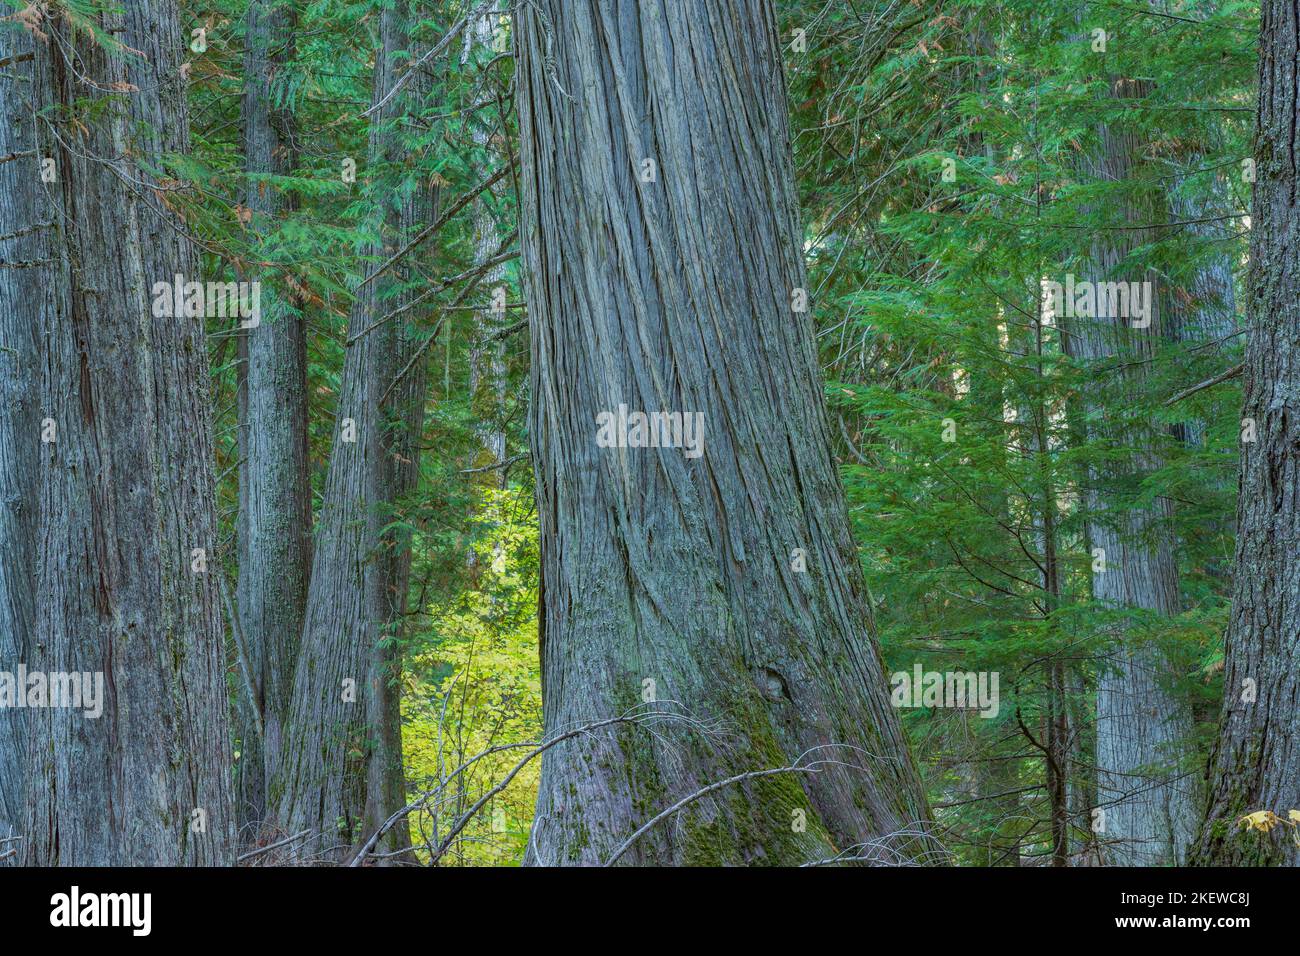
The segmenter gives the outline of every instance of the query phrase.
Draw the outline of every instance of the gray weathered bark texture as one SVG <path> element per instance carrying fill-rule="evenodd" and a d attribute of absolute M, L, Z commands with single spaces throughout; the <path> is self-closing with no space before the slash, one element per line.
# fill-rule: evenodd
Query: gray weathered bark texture
<path fill-rule="evenodd" d="M 1181 862 L 1194 828 L 1194 793 L 1182 756 L 1193 727 L 1190 709 L 1170 689 L 1171 669 L 1157 648 L 1126 630 L 1120 631 L 1098 677 L 1096 723 L 1097 800 L 1106 817 L 1100 836 L 1107 863 L 1130 865 L 1167 865 Z M 1091 437 L 1138 444 L 1131 468 L 1090 469 L 1085 497 L 1091 516 L 1087 529 L 1090 547 L 1104 551 L 1105 570 L 1093 574 L 1093 597 L 1101 603 L 1173 616 L 1181 610 L 1179 578 L 1169 501 L 1163 499 L 1148 508 L 1115 506 L 1113 491 L 1136 481 L 1141 473 L 1159 466 L 1153 435 L 1110 435 L 1103 423 Z M 1127 257 L 1154 237 L 1149 229 L 1103 231 L 1093 245 L 1090 280 L 1097 282 L 1151 282 L 1149 327 L 1135 328 L 1130 314 L 1062 319 L 1067 354 L 1083 362 L 1120 359 L 1124 366 L 1111 374 L 1112 387 L 1125 391 L 1139 388 L 1162 336 L 1169 336 L 1172 310 L 1161 276 L 1124 265 Z M 1103 125 L 1097 150 L 1084 158 L 1085 172 L 1096 182 L 1131 181 L 1143 146 L 1132 132 Z M 1118 223 L 1156 223 L 1161 211 L 1137 199 L 1119 213 Z M 1115 97 L 1142 96 L 1147 84 L 1118 79 L 1112 84 Z"/>
<path fill-rule="evenodd" d="M 241 749 L 237 769 L 237 811 L 241 830 L 254 830 L 266 811 L 266 782 L 277 775 L 298 648 L 303 628 L 311 555 L 311 496 L 307 438 L 308 403 L 304 322 L 294 303 L 274 297 L 268 275 L 262 274 L 262 322 L 245 333 L 244 405 L 241 417 L 242 459 L 240 482 L 238 611 L 258 699 L 245 702 L 238 715 Z M 253 0 L 247 12 L 243 114 L 246 171 L 252 176 L 244 202 L 252 213 L 251 228 L 255 234 L 274 233 L 276 217 L 291 206 L 276 186 L 259 177 L 288 174 L 294 166 L 292 115 L 275 104 L 276 75 L 292 56 L 293 11 L 275 0 Z"/>
<path fill-rule="evenodd" d="M 50 208 L 44 198 L 36 146 L 36 121 L 32 111 L 31 70 L 34 43 L 27 32 L 10 26 L 0 32 L 0 60 L 7 64 L 0 72 L 0 208 L 0 671 L 14 673 L 18 664 L 26 662 L 34 612 L 35 562 L 34 541 L 41 421 L 38 402 L 39 358 L 36 330 L 47 290 L 61 285 L 48 248 Z M 25 710 L 9 707 L 0 709 L 0 840 L 20 834 L 25 824 L 26 734 Z M 0 843 L 0 860 L 16 861 L 18 847 L 12 843 Z"/>
<path fill-rule="evenodd" d="M 531 323 L 533 459 L 537 474 L 543 584 L 540 632 L 547 734 L 631 710 L 685 708 L 693 717 L 721 725 L 717 735 L 670 720 L 567 740 L 544 755 L 530 862 L 598 864 L 653 815 L 706 785 L 746 772 L 788 765 L 810 750 L 841 763 L 814 774 L 753 778 L 711 793 L 645 834 L 620 858 L 622 863 L 794 863 L 826 856 L 929 819 L 924 794 L 888 696 L 830 443 L 809 314 L 791 311 L 795 289 L 806 289 L 777 26 L 769 0 L 536 0 L 515 7 L 522 148 L 522 242 Z M 687 459 L 680 448 L 598 448 L 596 416 L 621 404 L 644 412 L 703 413 L 703 457 Z M 807 572 L 792 569 L 795 549 L 806 552 Z"/>
<path fill-rule="evenodd" d="M 1300 217 L 1297 213 L 1297 134 L 1300 25 L 1294 3 L 1266 0 L 1261 5 L 1260 61 L 1255 157 L 1257 174 L 1252 206 L 1248 287 L 1249 331 L 1245 359 L 1243 420 L 1252 420 L 1257 436 L 1241 446 L 1233 605 L 1226 638 L 1225 697 L 1217 745 L 1211 758 L 1207 815 L 1189 862 L 1208 865 L 1300 865 L 1288 828 L 1282 827 L 1267 837 L 1242 833 L 1236 822 L 1245 813 L 1266 809 L 1282 814 L 1300 807 L 1300 490 L 1300 256 Z"/>
<path fill-rule="evenodd" d="M 26 857 L 32 863 L 74 865 L 228 864 L 232 861 L 233 821 L 223 633 L 213 559 L 216 537 L 207 352 L 202 318 L 152 316 L 152 286 L 180 275 L 197 282 L 196 257 L 179 218 L 164 206 L 168 190 L 146 171 L 189 146 L 180 57 L 185 48 L 172 0 L 128 0 L 119 12 L 91 14 L 114 48 L 108 51 L 60 13 L 43 16 L 41 28 L 51 39 L 35 45 L 33 106 L 49 119 L 41 134 L 56 161 L 57 181 L 53 188 L 59 257 L 71 267 L 68 309 L 43 313 L 42 412 L 57 424 L 57 441 L 42 445 L 34 667 L 103 674 L 103 715 L 94 720 L 73 709 L 34 710 L 32 808 Z M 194 571 L 196 549 L 205 551 L 207 573 Z M 81 103 L 88 99 L 104 110 L 93 117 Z"/>
<path fill-rule="evenodd" d="M 414 487 L 427 381 L 423 344 L 410 325 L 410 312 L 391 315 L 411 304 L 409 260 L 359 289 L 352 308 L 331 462 L 318 526 L 302 643 L 294 681 L 284 760 L 274 794 L 282 827 L 293 833 L 307 828 L 315 835 L 307 853 L 320 856 L 363 840 L 405 802 L 398 681 L 400 657 L 396 644 L 405 610 L 410 556 L 408 534 L 391 528 L 395 504 Z M 400 190 L 377 197 L 378 228 L 384 241 L 368 251 L 376 263 L 396 251 L 416 227 L 434 221 L 437 193 L 423 183 L 406 183 Z M 419 75 L 373 116 L 367 169 L 402 165 L 401 140 L 395 121 L 407 103 L 419 103 L 427 91 L 427 80 Z M 401 5 L 382 11 L 372 102 L 381 103 L 397 80 L 399 59 L 409 50 L 408 13 Z M 409 829 L 402 823 L 385 834 L 380 852 L 409 846 Z M 344 440 L 352 428 L 356 441 Z"/>

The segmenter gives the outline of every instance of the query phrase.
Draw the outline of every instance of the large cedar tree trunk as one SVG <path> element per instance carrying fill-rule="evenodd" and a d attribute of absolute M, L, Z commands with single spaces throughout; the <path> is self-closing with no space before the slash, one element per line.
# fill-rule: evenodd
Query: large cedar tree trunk
<path fill-rule="evenodd" d="M 713 792 L 647 833 L 620 859 L 624 863 L 793 863 L 821 858 L 928 820 L 925 798 L 887 691 L 828 432 L 810 314 L 795 310 L 806 284 L 777 28 L 770 0 L 536 0 L 515 7 L 522 145 L 522 243 L 531 321 L 533 446 L 543 557 L 541 636 L 545 729 L 550 734 L 634 710 L 685 711 L 718 731 L 666 719 L 567 740 L 544 755 L 530 862 L 599 864 L 639 826 L 683 796 L 734 775 L 791 764 L 807 752 L 841 762 L 815 775 L 782 774 L 750 779 Z M 624 404 L 632 411 L 703 413 L 703 456 L 688 459 L 680 449 L 598 447 L 597 416 Z M 864 855 L 894 859 L 873 846 Z"/>
<path fill-rule="evenodd" d="M 1190 709 L 1172 689 L 1173 670 L 1148 635 L 1126 627 L 1118 629 L 1098 675 L 1096 717 L 1097 798 L 1105 824 L 1099 834 L 1107 863 L 1134 865 L 1176 864 L 1182 860 L 1194 826 L 1194 796 L 1182 755 L 1193 728 Z M 1090 548 L 1104 552 L 1104 569 L 1093 574 L 1093 597 L 1104 604 L 1174 616 L 1181 608 L 1171 504 L 1165 498 L 1148 507 L 1128 507 L 1120 499 L 1133 491 L 1142 474 L 1160 466 L 1155 429 L 1118 433 L 1097 415 L 1090 415 L 1093 442 L 1111 441 L 1138 448 L 1132 464 L 1090 468 L 1086 498 L 1089 510 L 1088 539 Z M 1171 337 L 1174 311 L 1162 277 L 1126 265 L 1126 258 L 1153 238 L 1152 231 L 1127 227 L 1155 223 L 1162 210 L 1144 197 L 1137 197 L 1105 222 L 1124 228 L 1103 230 L 1093 245 L 1088 279 L 1095 282 L 1150 282 L 1148 325 L 1139 328 L 1135 314 L 1061 318 L 1066 352 L 1075 360 L 1119 366 L 1108 378 L 1108 388 L 1121 395 L 1138 392 L 1163 337 Z M 1098 148 L 1085 160 L 1087 173 L 1097 182 L 1123 182 L 1134 178 L 1142 147 L 1135 133 L 1112 126 L 1101 127 Z M 1114 97 L 1142 96 L 1150 84 L 1117 79 L 1112 84 Z"/>
<path fill-rule="evenodd" d="M 73 709 L 32 710 L 33 809 L 26 855 L 31 862 L 71 865 L 224 864 L 232 862 L 233 824 L 224 645 L 214 555 L 217 546 L 207 356 L 203 317 L 154 316 L 152 289 L 157 282 L 198 281 L 197 260 L 180 219 L 167 208 L 169 186 L 146 173 L 189 146 L 181 57 L 186 48 L 172 0 L 127 0 L 120 11 L 92 14 L 113 49 L 107 50 L 53 7 L 39 27 L 51 40 L 35 44 L 33 104 L 54 126 L 42 129 L 42 151 L 54 157 L 57 180 L 51 186 L 60 258 L 70 270 L 67 309 L 40 314 L 44 350 L 40 413 L 55 422 L 57 439 L 40 446 L 40 499 L 33 665 L 45 670 L 102 673 L 104 690 L 103 715 L 94 720 Z M 87 111 L 86 99 L 104 110 Z"/>
<path fill-rule="evenodd" d="M 1261 5 L 1260 63 L 1255 152 L 1257 178 L 1253 196 L 1248 287 L 1249 334 L 1245 358 L 1244 433 L 1253 425 L 1254 439 L 1241 444 L 1233 605 L 1226 638 L 1225 697 L 1217 745 L 1210 761 L 1208 812 L 1190 862 L 1209 865 L 1300 864 L 1288 827 L 1281 827 L 1269 836 L 1242 833 L 1236 821 L 1244 814 L 1269 809 L 1283 816 L 1300 806 L 1300 564 L 1300 280 L 1300 218 L 1297 214 L 1297 77 L 1300 73 L 1300 28 L 1294 3 L 1266 0 Z"/>
<path fill-rule="evenodd" d="M 14 674 L 27 657 L 34 613 L 35 561 L 34 543 L 41 420 L 36 394 L 39 381 L 38 323 L 47 289 L 55 301 L 63 281 L 48 248 L 50 208 L 44 197 L 36 146 L 36 122 L 32 108 L 31 73 L 33 42 L 30 34 L 11 25 L 0 31 L 0 60 L 7 64 L 0 73 L 0 209 L 0 671 Z M 20 834 L 24 827 L 26 788 L 26 711 L 13 707 L 0 708 L 0 841 Z M 17 860 L 17 845 L 0 842 L 0 859 Z"/>

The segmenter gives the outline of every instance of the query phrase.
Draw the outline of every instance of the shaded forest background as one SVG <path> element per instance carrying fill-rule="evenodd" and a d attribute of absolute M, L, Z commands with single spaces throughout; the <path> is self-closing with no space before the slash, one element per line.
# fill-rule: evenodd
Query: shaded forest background
<path fill-rule="evenodd" d="M 929 705 L 897 710 L 929 809 L 886 848 L 891 861 L 989 866 L 1187 863 L 1207 818 L 1206 769 L 1218 741 L 1233 583 L 1260 27 L 1259 3 L 1222 0 L 1045 3 L 1040 0 L 776 0 L 770 26 L 780 45 L 808 289 L 791 321 L 812 321 L 831 445 L 884 670 L 999 674 L 998 713 Z M 534 3 L 181 0 L 178 19 L 189 149 L 163 149 L 150 194 L 192 235 L 202 278 L 261 283 L 261 340 L 226 317 L 205 318 L 217 529 L 206 572 L 219 580 L 237 852 L 245 866 L 346 855 L 371 838 L 366 862 L 517 865 L 528 851 L 543 762 L 519 744 L 546 740 L 538 621 L 543 564 L 530 434 L 530 304 L 521 262 L 521 87 L 516 60 L 518 18 L 541 16 Z M 20 67 L 34 46 L 120 54 L 94 0 L 32 6 L 11 0 L 0 52 L 6 111 L 31 93 Z M 305 668 L 328 671 L 337 636 L 373 628 L 377 640 L 339 673 L 364 673 L 382 699 L 365 732 L 324 747 L 311 735 L 344 719 L 319 702 L 289 702 Z M 1151 327 L 1100 339 L 1053 312 L 1042 283 L 1068 276 L 1151 283 Z M 1225 801 L 1202 845 L 1228 841 L 1255 863 L 1286 857 L 1290 836 L 1241 833 L 1236 817 L 1268 809 L 1257 792 Z M 112 88 L 67 98 L 46 113 L 71 142 L 111 111 Z M 349 779 L 305 809 L 286 797 L 306 775 L 348 767 Z M 606 708 L 611 717 L 657 701 L 636 685 Z M 264 763 L 269 741 L 287 754 L 288 771 Z M 15 122 L 0 153 L 25 148 Z M 647 793 L 643 822 L 666 808 Z M 349 422 L 363 437 L 348 452 Z"/>

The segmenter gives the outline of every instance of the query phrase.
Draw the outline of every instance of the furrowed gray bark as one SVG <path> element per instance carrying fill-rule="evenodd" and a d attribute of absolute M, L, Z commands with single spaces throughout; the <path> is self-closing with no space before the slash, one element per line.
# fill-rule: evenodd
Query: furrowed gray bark
<path fill-rule="evenodd" d="M 1204 865 L 1298 865 L 1300 857 L 1286 826 L 1267 836 L 1240 832 L 1239 817 L 1258 810 L 1270 810 L 1285 817 L 1290 809 L 1300 809 L 1300 706 L 1300 518 L 1300 346 L 1300 218 L 1297 214 L 1297 63 L 1300 59 L 1300 28 L 1294 4 L 1267 0 L 1261 4 L 1259 84 L 1255 149 L 1256 177 L 1252 206 L 1248 288 L 1249 327 L 1244 370 L 1243 439 L 1240 458 L 1233 605 L 1226 638 L 1225 696 L 1217 744 L 1211 758 L 1207 813 L 1189 862 Z"/>
<path fill-rule="evenodd" d="M 196 257 L 179 218 L 164 205 L 170 186 L 153 178 L 165 155 L 189 148 L 181 54 L 186 49 L 171 0 L 127 0 L 120 12 L 91 13 L 110 50 L 60 14 L 44 15 L 39 28 L 51 37 L 34 48 L 34 109 L 47 111 L 41 134 L 55 160 L 56 182 L 51 185 L 59 234 L 57 254 L 69 269 L 68 309 L 43 315 L 44 355 L 40 411 L 56 424 L 56 440 L 41 445 L 36 616 L 32 666 L 48 671 L 99 673 L 103 679 L 102 716 L 89 718 L 80 708 L 41 708 L 31 750 L 33 795 L 26 858 L 32 863 L 72 865 L 231 864 L 233 821 L 223 633 L 214 563 L 216 527 L 206 344 L 202 317 L 154 316 L 154 283 L 198 280 Z M 79 102 L 87 99 L 103 109 L 91 116 Z"/>
<path fill-rule="evenodd" d="M 40 369 L 36 330 L 48 288 L 59 288 L 61 275 L 50 261 L 49 205 L 44 200 L 36 142 L 36 121 L 32 111 L 32 71 L 33 39 L 26 31 L 10 26 L 0 32 L 0 60 L 9 64 L 0 71 L 0 158 L 0 277 L 0 672 L 15 674 L 20 663 L 26 663 L 34 612 L 35 562 L 34 542 L 41 418 L 37 396 Z M 26 723 L 24 710 L 8 706 L 0 708 L 0 839 L 17 835 L 24 829 L 26 809 Z M 0 857 L 16 847 L 0 844 Z"/>
<path fill-rule="evenodd" d="M 263 310 L 260 325 L 246 330 L 241 433 L 238 605 L 241 624 L 260 699 L 243 702 L 258 714 L 265 739 L 261 739 L 243 707 L 238 713 L 241 753 L 236 769 L 238 814 L 241 830 L 255 830 L 266 810 L 266 784 L 278 771 L 296 659 L 303 626 L 311 555 L 311 496 L 307 439 L 308 403 L 304 322 L 292 298 L 273 295 L 270 274 L 261 274 Z M 292 57 L 293 8 L 273 0 L 252 0 L 247 13 L 243 110 L 245 167 L 251 177 L 243 204 L 252 212 L 250 227 L 255 234 L 274 233 L 276 217 L 293 205 L 276 186 L 261 177 L 291 173 L 294 163 L 292 115 L 276 103 L 277 74 Z"/>
<path fill-rule="evenodd" d="M 829 437 L 809 314 L 793 310 L 806 283 L 792 172 L 782 64 L 773 11 L 768 0 L 531 0 L 514 8 L 523 162 L 521 232 L 531 326 L 532 448 L 537 477 L 543 580 L 540 632 L 547 733 L 644 707 L 678 708 L 721 727 L 717 734 L 671 721 L 566 741 L 544 755 L 529 862 L 599 864 L 643 823 L 696 790 L 738 774 L 790 764 L 808 751 L 841 762 L 817 773 L 753 778 L 692 803 L 635 842 L 619 863 L 793 863 L 817 859 L 929 819 L 926 802 L 887 692 Z M 598 413 L 629 411 L 703 413 L 703 456 L 688 459 L 681 448 L 598 447 Z M 905 856 L 916 846 L 894 842 Z"/>
<path fill-rule="evenodd" d="M 1117 634 L 1098 676 L 1096 720 L 1097 800 L 1104 815 L 1100 837 L 1107 863 L 1130 865 L 1167 865 L 1181 862 L 1194 827 L 1194 789 L 1181 758 L 1193 727 L 1190 709 L 1168 686 L 1173 672 L 1158 649 L 1126 628 Z M 1087 493 L 1089 545 L 1103 553 L 1104 570 L 1093 572 L 1093 597 L 1106 604 L 1176 616 L 1181 607 L 1178 570 L 1169 501 L 1163 499 L 1149 507 L 1116 506 L 1114 492 L 1159 464 L 1153 433 L 1110 437 L 1138 446 L 1131 466 L 1089 469 Z M 1122 393 L 1139 388 L 1162 336 L 1170 336 L 1171 302 L 1157 275 L 1125 267 L 1125 259 L 1152 237 L 1150 230 L 1103 231 L 1093 245 L 1088 279 L 1096 283 L 1150 282 L 1148 326 L 1137 328 L 1138 318 L 1119 309 L 1113 314 L 1061 319 L 1066 353 L 1085 363 L 1121 359 L 1124 367 L 1111 374 L 1112 387 Z M 1097 150 L 1084 160 L 1086 174 L 1098 182 L 1123 182 L 1133 177 L 1142 146 L 1133 133 L 1103 125 Z M 1138 200 L 1122 210 L 1120 223 L 1154 223 L 1160 211 Z M 1113 82 L 1114 96 L 1142 96 L 1148 85 L 1126 80 Z M 1093 440 L 1107 437 L 1106 425 L 1097 425 Z"/>
<path fill-rule="evenodd" d="M 330 468 L 318 525 L 302 642 L 294 682 L 284 759 L 274 795 L 286 831 L 310 830 L 314 835 L 308 855 L 336 858 L 339 850 L 363 841 L 389 816 L 405 804 L 398 683 L 399 652 L 395 644 L 404 614 L 410 556 L 408 534 L 393 528 L 394 505 L 414 486 L 427 380 L 420 336 L 410 325 L 410 314 L 387 316 L 412 301 L 408 258 L 397 269 L 360 287 L 352 308 Z M 406 183 L 398 194 L 376 197 L 382 243 L 369 250 L 370 261 L 381 262 L 403 245 L 411 232 L 435 219 L 436 194 L 423 184 Z M 407 12 L 401 5 L 382 11 L 372 101 L 380 104 L 393 87 L 410 44 Z M 396 119 L 408 103 L 419 103 L 429 88 L 422 74 L 374 115 L 367 166 L 371 170 L 402 162 Z M 409 831 L 404 822 L 386 834 L 379 846 L 381 853 L 409 846 Z"/>

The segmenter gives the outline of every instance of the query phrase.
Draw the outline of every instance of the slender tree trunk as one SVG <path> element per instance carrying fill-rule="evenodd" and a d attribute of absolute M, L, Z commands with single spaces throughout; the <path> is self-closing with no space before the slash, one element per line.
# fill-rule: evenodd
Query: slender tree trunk
<path fill-rule="evenodd" d="M 378 609 L 385 639 L 373 648 L 369 668 L 369 686 L 380 706 L 369 715 L 370 737 L 376 742 L 368 770 L 374 827 L 407 803 L 401 729 L 401 644 L 408 607 L 412 536 L 408 524 L 387 527 L 381 534 L 376 563 L 383 599 Z M 390 523 L 403 518 L 403 506 L 418 487 L 425 406 L 428 393 L 428 368 L 424 334 L 419 331 L 409 313 L 394 322 L 392 359 L 384 376 L 392 392 L 380 402 L 384 426 L 381 484 L 376 493 L 386 506 Z M 414 183 L 402 194 L 396 237 L 400 243 L 438 217 L 439 192 L 423 183 Z M 395 268 L 396 295 L 376 303 L 379 309 L 404 308 L 414 303 L 419 272 L 414 266 L 428 256 L 427 249 L 414 253 Z M 404 817 L 384 838 L 381 846 L 390 852 L 410 845 L 409 827 Z M 431 85 L 423 74 L 409 83 L 409 102 L 423 103 Z M 418 59 L 425 46 L 417 41 L 411 45 L 412 55 Z"/>
<path fill-rule="evenodd" d="M 188 133 L 180 59 L 185 47 L 171 0 L 129 0 L 120 11 L 94 14 L 101 40 L 56 13 L 40 23 L 50 42 L 35 45 L 35 109 L 44 111 L 58 181 L 53 187 L 61 257 L 70 267 L 68 310 L 43 316 L 44 357 L 41 407 L 57 428 L 56 440 L 42 445 L 34 658 L 40 669 L 102 676 L 102 714 L 96 718 L 79 709 L 42 708 L 32 749 L 34 791 L 28 860 L 68 865 L 232 863 L 233 822 L 223 633 L 215 568 L 216 528 L 206 341 L 202 317 L 153 316 L 155 283 L 198 280 L 196 258 L 179 219 L 164 207 L 167 185 L 155 183 L 144 167 L 159 168 L 166 154 L 188 149 Z M 103 109 L 87 112 L 86 100 Z"/>
<path fill-rule="evenodd" d="M 1037 384 L 1024 392 L 1016 413 L 1018 448 L 1036 473 L 1023 503 L 1032 523 L 1034 558 L 1040 592 L 1033 601 L 1038 613 L 1050 624 L 1061 606 L 1063 575 L 1061 559 L 1061 504 L 1054 462 L 1059 440 L 1052 439 L 1052 408 L 1045 400 Z M 1073 764 L 1078 731 L 1071 721 L 1067 657 L 1055 649 L 1041 660 L 1041 700 L 1038 737 L 1033 736 L 1018 707 L 1017 718 L 1021 732 L 1042 756 L 1043 787 L 1047 800 L 1047 825 L 1051 865 L 1061 867 L 1069 865 L 1070 847 L 1071 795 L 1074 781 Z M 1013 353 L 1034 357 L 1033 371 L 1041 384 L 1048 374 L 1053 346 L 1048 337 L 1038 285 L 1027 290 L 1037 304 L 1033 319 L 1026 327 L 1014 322 L 1008 323 L 1008 342 Z M 1036 819 L 1027 831 L 1021 826 L 1021 840 L 1038 829 Z"/>
<path fill-rule="evenodd" d="M 1045 673 L 1041 741 L 1033 741 L 1043 752 L 1052 866 L 1067 867 L 1069 860 L 1069 797 L 1072 753 L 1065 662 L 1054 654 L 1042 664 Z M 1038 470 L 1038 505 L 1034 519 L 1040 564 L 1041 606 L 1043 616 L 1050 621 L 1061 605 L 1062 571 L 1059 558 L 1058 501 L 1051 461 L 1052 450 L 1049 432 L 1049 409 L 1036 398 L 1029 411 L 1028 451 Z M 1037 375 L 1044 377 L 1045 337 L 1040 320 L 1034 324 L 1030 347 L 1037 356 Z"/>
<path fill-rule="evenodd" d="M 1190 862 L 1209 865 L 1298 864 L 1300 857 L 1285 826 L 1267 837 L 1242 833 L 1236 822 L 1245 813 L 1268 809 L 1283 815 L 1300 807 L 1300 630 L 1300 607 L 1294 599 L 1300 584 L 1300 338 L 1300 219 L 1297 215 L 1297 68 L 1300 63 L 1300 24 L 1293 4 L 1267 0 L 1261 4 L 1260 64 L 1255 157 L 1257 174 L 1251 219 L 1249 294 L 1250 327 L 1246 352 L 1233 605 L 1226 639 L 1225 698 L 1217 745 L 1210 762 L 1208 811 Z"/>
<path fill-rule="evenodd" d="M 1071 826 L 1071 853 L 1076 859 L 1075 865 L 1088 865 L 1099 860 L 1098 835 L 1092 829 L 1092 811 L 1097 805 L 1096 776 L 1091 769 L 1096 767 L 1095 734 L 1091 732 L 1096 727 L 1093 723 L 1093 699 L 1089 676 L 1077 661 L 1066 664 L 1065 685 L 1067 719 L 1069 726 L 1068 750 L 1071 772 L 1067 787 L 1068 814 Z"/>
<path fill-rule="evenodd" d="M 485 466 L 503 463 L 506 457 L 506 434 L 502 422 L 506 397 L 505 340 L 495 335 L 500 323 L 494 319 L 494 311 L 490 307 L 476 311 L 475 343 L 470 356 L 469 390 L 472 402 L 484 387 L 487 392 L 486 412 L 478 430 Z M 490 204 L 494 191 L 488 189 L 474 205 L 474 266 L 481 266 L 499 253 L 502 237 Z M 493 25 L 497 16 L 485 12 L 476 17 L 466 29 L 462 66 L 469 63 L 476 48 L 489 48 L 494 41 Z M 494 152 L 489 126 L 472 120 L 471 137 L 476 149 L 474 182 L 485 180 L 493 171 L 489 161 Z M 493 296 L 505 277 L 505 263 L 490 267 L 482 276 L 481 285 Z M 486 473 L 491 484 L 500 489 L 506 486 L 507 472 L 506 468 L 496 468 Z"/>
<path fill-rule="evenodd" d="M 386 818 L 405 803 L 398 688 L 400 625 L 404 614 L 409 566 L 409 534 L 391 528 L 395 504 L 414 487 L 427 381 L 422 342 L 410 326 L 410 314 L 388 316 L 412 302 L 406 264 L 359 288 L 352 308 L 331 462 L 319 520 L 301 649 L 294 680 L 288 736 L 276 795 L 281 823 L 288 831 L 312 830 L 316 856 L 366 838 Z M 437 195 L 422 184 L 407 184 L 377 200 L 383 244 L 369 250 L 369 258 L 378 263 L 402 246 L 408 233 L 434 219 Z M 419 76 L 374 115 L 367 166 L 373 176 L 383 166 L 401 165 L 401 141 L 394 120 L 406 102 L 419 102 L 428 85 Z M 400 4 L 381 13 L 381 48 L 376 54 L 373 103 L 383 102 L 396 81 L 398 60 L 409 48 L 408 13 Z M 404 824 L 387 833 L 379 849 L 394 850 L 410 844 Z"/>
<path fill-rule="evenodd" d="M 266 809 L 266 782 L 277 775 L 297 652 L 302 632 L 311 554 L 311 497 L 307 439 L 306 349 L 304 323 L 292 299 L 272 297 L 269 276 L 262 274 L 262 299 L 265 307 L 260 325 L 246 331 L 241 427 L 243 461 L 240 470 L 240 555 L 237 600 L 241 625 L 259 699 L 244 702 L 239 723 L 241 754 L 237 769 L 238 816 L 241 826 L 260 823 Z M 251 178 L 243 204 L 252 212 L 251 227 L 255 234 L 273 233 L 277 216 L 290 206 L 275 185 L 260 177 L 288 174 L 294 167 L 292 116 L 274 103 L 277 74 L 291 58 L 293 10 L 272 0 L 251 0 L 246 19 L 245 84 L 243 108 L 245 164 Z"/>
<path fill-rule="evenodd" d="M 710 783 L 815 757 L 834 759 L 818 773 L 755 778 L 718 790 L 641 836 L 621 863 L 795 863 L 874 841 L 861 854 L 887 860 L 888 834 L 927 822 L 926 801 L 887 692 L 830 443 L 810 320 L 801 300 L 806 281 L 793 183 L 781 55 L 769 0 L 536 0 L 515 7 L 522 151 L 522 240 L 532 332 L 532 440 L 541 530 L 543 589 L 540 629 L 545 726 L 548 733 L 635 710 L 684 710 L 709 727 L 666 720 L 567 741 L 544 755 L 530 861 L 598 864 L 653 815 Z M 629 411 L 702 414 L 700 457 L 687 457 L 682 448 L 600 447 L 597 415 Z M 917 850 L 915 841 L 891 842 L 904 856 Z"/>
<path fill-rule="evenodd" d="M 1057 660 L 1049 664 L 1048 708 L 1045 717 L 1048 772 L 1047 776 L 1050 812 L 1051 852 L 1052 866 L 1064 867 L 1069 865 L 1070 842 L 1070 820 L 1069 793 L 1071 774 L 1070 726 L 1066 694 L 1065 666 Z"/>
<path fill-rule="evenodd" d="M 50 253 L 51 208 L 45 199 L 36 144 L 36 121 L 32 107 L 32 36 L 11 27 L 0 32 L 0 60 L 8 64 L 0 72 L 0 155 L 6 158 L 0 165 L 0 672 L 15 674 L 20 663 L 26 663 L 34 614 L 35 560 L 34 542 L 41 421 L 38 402 L 39 364 L 37 331 L 47 295 L 55 301 L 65 281 Z M 0 840 L 17 835 L 24 829 L 26 810 L 26 711 L 8 705 L 0 709 Z M 0 843 L 0 858 L 17 859 L 18 846 Z"/>

